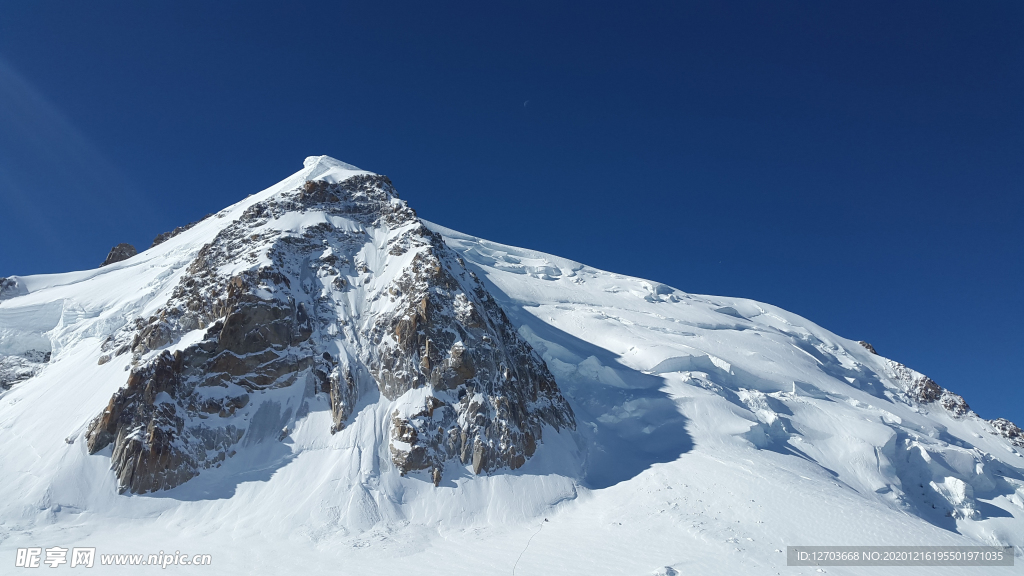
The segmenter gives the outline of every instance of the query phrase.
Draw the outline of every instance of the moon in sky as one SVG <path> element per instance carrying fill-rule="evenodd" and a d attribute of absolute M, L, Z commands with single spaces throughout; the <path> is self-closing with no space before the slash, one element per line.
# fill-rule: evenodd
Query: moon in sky
<path fill-rule="evenodd" d="M 524 102 L 523 106 L 526 107 L 529 102 L 529 100 L 528 100 L 524 101 Z"/>

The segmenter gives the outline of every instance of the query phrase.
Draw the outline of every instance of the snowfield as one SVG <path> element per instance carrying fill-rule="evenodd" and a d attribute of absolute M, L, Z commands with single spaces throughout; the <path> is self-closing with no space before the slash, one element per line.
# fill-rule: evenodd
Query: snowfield
<path fill-rule="evenodd" d="M 473 465 L 452 461 L 435 487 L 427 469 L 401 474 L 392 462 L 392 414 L 414 414 L 430 387 L 417 387 L 392 400 L 373 390 L 360 395 L 346 426 L 333 435 L 331 399 L 302 385 L 266 390 L 236 417 L 246 431 L 233 457 L 174 488 L 145 493 L 120 492 L 108 448 L 89 455 L 85 432 L 129 378 L 133 355 L 103 355 L 107 338 L 164 307 L 202 249 L 253 206 L 313 181 L 335 183 L 369 173 L 327 157 L 311 157 L 301 171 L 131 258 L 96 270 L 10 278 L 0 291 L 0 372 L 11 385 L 0 392 L 0 566 L 9 574 L 19 547 L 96 547 L 98 573 L 158 572 L 156 566 L 99 566 L 101 554 L 211 554 L 212 566 L 167 566 L 181 574 L 818 574 L 817 567 L 786 567 L 787 545 L 1013 545 L 1017 566 L 984 569 L 985 574 L 1024 573 L 1024 440 L 1015 440 L 969 410 L 960 398 L 914 371 L 784 310 L 751 300 L 689 294 L 655 282 L 618 275 L 544 253 L 498 244 L 425 222 L 485 286 L 516 329 L 543 360 L 575 415 L 576 429 L 545 427 L 535 453 L 520 467 L 475 474 Z M 385 270 L 385 234 L 344 219 L 284 214 L 264 226 L 286 236 L 320 225 L 367 235 L 361 254 L 370 270 Z M 832 574 L 935 574 L 938 569 L 829 567 Z M 373 302 L 352 296 L 341 315 L 354 325 L 368 321 Z M 388 279 L 374 274 L 348 280 L 349 294 L 371 294 Z M 196 329 L 136 361 L 197 344 L 204 331 Z M 979 568 L 941 568 L 941 574 L 980 573 Z M 282 408 L 272 418 L 254 409 L 271 403 Z"/>

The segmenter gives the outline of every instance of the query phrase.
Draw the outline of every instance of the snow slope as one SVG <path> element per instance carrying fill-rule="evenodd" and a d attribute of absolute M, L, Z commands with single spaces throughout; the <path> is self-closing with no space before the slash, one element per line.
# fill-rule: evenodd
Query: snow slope
<path fill-rule="evenodd" d="M 287 422 L 291 434 L 247 444 L 220 466 L 167 491 L 120 495 L 108 453 L 88 454 L 85 430 L 125 381 L 133 359 L 127 354 L 98 365 L 105 339 L 138 318 L 147 318 L 164 306 L 201 249 L 252 206 L 315 181 L 334 183 L 368 173 L 327 157 L 313 157 L 300 172 L 128 260 L 90 271 L 14 278 L 17 287 L 0 293 L 0 362 L 16 363 L 27 377 L 0 394 L 0 563 L 12 562 L 19 546 L 96 546 L 98 553 L 211 553 L 216 573 L 582 574 L 725 573 L 812 573 L 814 568 L 786 568 L 787 545 L 1013 545 L 1019 567 L 987 569 L 996 573 L 1019 573 L 1024 556 L 1024 450 L 921 375 L 782 309 L 749 300 L 688 294 L 662 284 L 605 272 L 550 255 L 489 242 L 427 223 L 482 281 L 521 335 L 540 354 L 576 416 L 576 430 L 546 431 L 535 455 L 521 467 L 474 475 L 472 466 L 446 470 L 438 487 L 422 474 L 400 474 L 388 457 L 390 414 L 420 400 L 421 387 L 392 400 L 375 393 L 362 396 L 347 427 L 333 435 L 330 402 L 300 394 L 293 399 L 310 407 Z M 315 222 L 285 214 L 275 222 L 278 230 L 300 234 Z M 867 574 L 872 569 L 835 567 L 832 574 Z M 209 573 L 210 567 L 173 566 L 174 572 Z M 193 342 L 184 336 L 162 349 L 179 350 Z M 901 568 L 898 573 L 931 574 L 930 568 Z"/>

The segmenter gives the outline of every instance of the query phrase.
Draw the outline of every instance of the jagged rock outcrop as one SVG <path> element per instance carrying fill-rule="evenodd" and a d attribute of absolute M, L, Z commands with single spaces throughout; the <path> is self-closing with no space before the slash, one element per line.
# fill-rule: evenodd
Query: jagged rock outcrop
<path fill-rule="evenodd" d="M 155 237 L 150 247 L 154 247 L 192 228 L 197 224 L 211 217 L 213 214 L 209 214 L 197 221 L 175 228 L 171 231 L 162 233 Z"/>
<path fill-rule="evenodd" d="M 885 362 L 890 371 L 892 376 L 901 386 L 906 397 L 920 404 L 929 404 L 937 402 L 956 417 L 963 417 L 972 411 L 963 397 L 941 387 L 930 378 L 895 361 L 886 359 Z"/>
<path fill-rule="evenodd" d="M 230 417 L 249 403 L 251 392 L 292 385 L 300 373 L 311 365 L 310 358 L 295 354 L 295 346 L 309 337 L 310 331 L 294 320 L 295 312 L 255 298 L 242 290 L 244 282 L 231 282 L 225 300 L 226 317 L 208 328 L 202 341 L 172 354 L 165 350 L 132 370 L 127 385 L 116 393 L 105 411 L 93 421 L 87 433 L 89 453 L 95 453 L 113 442 L 112 461 L 120 489 L 140 493 L 170 488 L 192 478 L 201 469 L 216 466 L 233 453 L 231 448 L 245 433 L 244 423 Z"/>
<path fill-rule="evenodd" d="M 387 452 L 401 474 L 427 469 L 430 482 L 440 483 L 446 463 L 460 461 L 478 474 L 522 466 L 535 452 L 546 427 L 575 429 L 575 417 L 540 356 L 521 338 L 487 290 L 440 236 L 426 229 L 384 176 L 361 173 L 338 182 L 309 179 L 296 188 L 253 203 L 199 251 L 167 302 L 152 318 L 135 320 L 106 340 L 99 363 L 130 352 L 134 364 L 128 381 L 87 431 L 90 454 L 112 445 L 111 458 L 121 489 L 136 493 L 171 488 L 230 457 L 239 441 L 253 442 L 286 439 L 295 419 L 321 405 L 332 412 L 331 434 L 343 430 L 362 394 L 372 386 L 395 405 L 386 424 L 390 429 Z M 176 344 L 186 337 L 195 344 L 183 347 Z"/>
<path fill-rule="evenodd" d="M 14 385 L 29 379 L 36 375 L 50 360 L 52 353 L 32 350 L 18 355 L 0 356 L 0 389 L 9 389 Z"/>
<path fill-rule="evenodd" d="M 120 243 L 113 247 L 104 261 L 100 266 L 101 267 L 118 262 L 126 260 L 136 255 L 137 251 L 133 245 L 126 243 Z"/>
<path fill-rule="evenodd" d="M 993 426 L 993 427 L 998 434 L 1010 441 L 1010 443 L 1019 448 L 1024 448 L 1024 431 L 1012 422 L 1002 418 L 987 421 Z"/>
<path fill-rule="evenodd" d="M 176 290 L 168 309 L 138 325 L 129 348 L 138 359 L 167 345 L 198 323 L 205 327 L 212 320 L 201 341 L 171 354 L 165 350 L 132 368 L 127 385 L 116 393 L 105 411 L 92 422 L 87 433 L 89 453 L 95 453 L 113 443 L 111 458 L 120 489 L 141 493 L 174 487 L 198 474 L 199 470 L 216 466 L 233 453 L 232 446 L 241 440 L 249 423 L 247 418 L 234 418 L 236 411 L 248 405 L 251 393 L 290 386 L 313 364 L 311 348 L 303 345 L 312 333 L 302 305 L 257 297 L 258 279 L 251 273 L 228 278 L 223 288 L 204 284 L 213 291 Z M 180 288 L 192 286 L 205 271 L 210 279 L 216 278 L 208 259 L 224 247 L 217 241 L 203 249 Z M 203 294 L 212 296 L 211 300 L 201 300 Z"/>
<path fill-rule="evenodd" d="M 873 345 L 865 341 L 858 341 L 858 345 L 859 344 L 873 354 L 878 355 L 878 354 Z"/>
<path fill-rule="evenodd" d="M 25 294 L 27 291 L 23 285 L 19 281 L 17 277 L 8 277 L 6 278 L 0 278 L 0 300 L 2 300 Z"/>

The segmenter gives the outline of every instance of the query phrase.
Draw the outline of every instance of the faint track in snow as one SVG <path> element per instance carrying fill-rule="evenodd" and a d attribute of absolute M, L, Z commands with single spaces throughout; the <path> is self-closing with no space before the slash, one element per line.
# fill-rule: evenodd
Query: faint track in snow
<path fill-rule="evenodd" d="M 517 558 L 516 562 L 514 564 L 512 572 L 512 576 L 515 576 L 516 569 L 520 560 L 527 550 L 534 537 L 542 530 L 544 525 L 547 521 L 546 517 L 539 527 L 537 531 L 532 534 L 523 550 Z"/>

